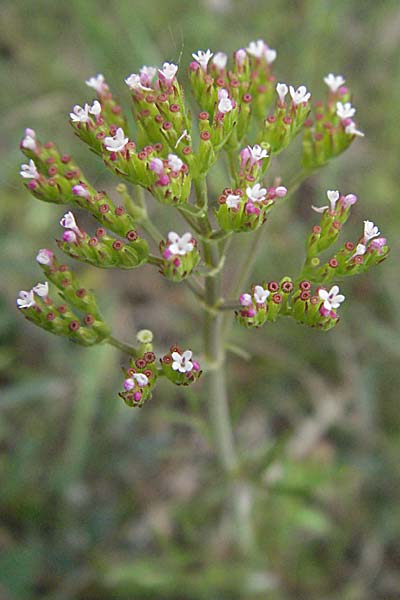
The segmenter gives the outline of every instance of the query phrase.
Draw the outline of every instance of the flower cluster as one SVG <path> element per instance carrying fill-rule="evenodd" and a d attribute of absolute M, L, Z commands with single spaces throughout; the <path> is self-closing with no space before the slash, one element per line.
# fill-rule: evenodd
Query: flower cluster
<path fill-rule="evenodd" d="M 232 301 L 225 301 L 221 276 L 233 232 L 253 232 L 265 223 L 273 206 L 294 190 L 281 184 L 281 178 L 268 175 L 271 162 L 303 130 L 303 173 L 308 174 L 345 150 L 355 138 L 364 136 L 354 119 L 356 111 L 343 76 L 330 73 L 324 79 L 329 91 L 325 102 L 315 102 L 306 85 L 292 86 L 277 80 L 271 69 L 278 53 L 261 39 L 235 51 L 231 61 L 226 53 L 209 49 L 193 52 L 188 71 L 189 83 L 199 108 L 193 123 L 178 76 L 178 64 L 166 61 L 160 67 L 146 66 L 126 76 L 125 83 L 130 94 L 136 126 L 134 136 L 102 73 L 86 79 L 87 86 L 96 93 L 96 98 L 73 106 L 68 116 L 74 133 L 96 153 L 109 171 L 125 181 L 116 187 L 124 206 L 114 202 L 110 193 L 95 189 L 69 155 L 60 153 L 52 142 L 42 143 L 33 129 L 26 129 L 20 147 L 27 159 L 19 171 L 24 185 L 37 199 L 56 204 L 69 204 L 91 215 L 98 222 L 94 233 L 88 233 L 81 225 L 81 215 L 67 208 L 60 221 L 63 232 L 56 243 L 67 256 L 100 268 L 132 269 L 147 264 L 156 266 L 162 275 L 175 282 L 185 280 L 206 312 L 205 326 L 217 321 L 218 311 L 232 308 Z M 343 195 L 337 190 L 327 190 L 327 202 L 312 208 L 321 218 L 306 240 L 306 260 L 297 277 L 258 283 L 240 295 L 236 319 L 243 326 L 251 328 L 274 322 L 281 316 L 293 317 L 297 322 L 327 331 L 339 321 L 338 310 L 344 299 L 333 279 L 364 272 L 385 259 L 390 249 L 373 221 L 365 221 L 359 240 L 345 242 L 327 261 L 320 256 L 336 242 L 357 198 L 354 194 Z M 192 351 L 174 346 L 157 361 L 151 332 L 144 330 L 137 335 L 138 346 L 130 346 L 115 339 L 103 319 L 94 294 L 84 287 L 68 265 L 59 263 L 51 249 L 41 249 L 36 258 L 47 280 L 19 293 L 16 304 L 24 316 L 38 326 L 83 345 L 110 342 L 130 355 L 120 395 L 128 406 L 142 406 L 151 396 L 158 377 L 163 375 L 176 385 L 190 385 L 202 374 L 199 362 L 193 359 Z M 150 220 L 143 189 L 186 221 L 184 233 L 170 224 L 166 238 Z M 206 178 L 221 152 L 225 153 L 229 176 L 219 197 L 208 198 Z M 52 299 L 50 285 L 58 291 L 62 304 Z M 160 255 L 151 254 L 151 243 L 160 249 Z"/>

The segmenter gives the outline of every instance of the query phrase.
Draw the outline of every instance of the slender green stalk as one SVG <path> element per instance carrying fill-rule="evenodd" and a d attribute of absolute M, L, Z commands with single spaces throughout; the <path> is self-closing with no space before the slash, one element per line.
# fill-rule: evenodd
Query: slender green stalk
<path fill-rule="evenodd" d="M 110 336 L 106 341 L 108 344 L 113 346 L 117 348 L 123 352 L 128 354 L 131 356 L 137 357 L 139 356 L 138 352 L 134 347 L 124 343 L 118 340 L 112 336 Z"/>

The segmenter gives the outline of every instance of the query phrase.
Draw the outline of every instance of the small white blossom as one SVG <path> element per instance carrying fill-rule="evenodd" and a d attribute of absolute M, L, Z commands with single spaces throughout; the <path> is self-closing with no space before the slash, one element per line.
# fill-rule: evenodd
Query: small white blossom
<path fill-rule="evenodd" d="M 226 204 L 228 208 L 232 208 L 234 209 L 238 208 L 238 207 L 240 203 L 241 195 L 229 194 L 228 195 L 226 199 Z"/>
<path fill-rule="evenodd" d="M 179 172 L 184 164 L 182 160 L 177 156 L 173 154 L 169 154 L 168 157 L 168 167 L 174 172 Z"/>
<path fill-rule="evenodd" d="M 117 152 L 122 150 L 126 146 L 129 141 L 129 138 L 125 136 L 124 132 L 122 128 L 118 128 L 114 137 L 104 137 L 104 144 L 106 149 L 111 152 Z"/>
<path fill-rule="evenodd" d="M 198 50 L 197 55 L 196 53 L 192 53 L 192 57 L 198 62 L 203 69 L 203 70 L 207 70 L 207 66 L 209 61 L 213 55 L 213 54 L 210 49 L 207 49 L 207 51 Z"/>
<path fill-rule="evenodd" d="M 33 129 L 29 128 L 25 129 L 25 135 L 23 139 L 21 144 L 24 149 L 33 150 L 31 151 L 36 151 L 37 148 L 36 133 Z"/>
<path fill-rule="evenodd" d="M 257 304 L 264 304 L 266 300 L 270 294 L 270 291 L 266 289 L 259 285 L 256 285 L 254 289 L 254 298 Z"/>
<path fill-rule="evenodd" d="M 267 63 L 268 64 L 272 64 L 276 59 L 277 55 L 277 51 L 274 49 L 267 47 L 266 46 L 264 53 Z"/>
<path fill-rule="evenodd" d="M 44 298 L 48 296 L 49 290 L 49 286 L 47 282 L 43 283 L 39 283 L 35 285 L 32 289 L 32 291 L 40 297 Z"/>
<path fill-rule="evenodd" d="M 62 218 L 61 217 L 60 224 L 63 228 L 72 230 L 72 231 L 80 233 L 80 231 L 75 219 L 74 214 L 70 211 L 66 213 L 65 213 L 63 217 Z"/>
<path fill-rule="evenodd" d="M 285 98 L 289 90 L 287 85 L 284 83 L 277 83 L 276 88 L 277 93 L 279 97 L 280 103 L 283 104 L 285 100 Z"/>
<path fill-rule="evenodd" d="M 233 108 L 233 104 L 229 97 L 228 91 L 225 89 L 221 89 L 218 93 L 219 102 L 218 105 L 218 111 L 221 113 L 225 114 L 230 112 Z"/>
<path fill-rule="evenodd" d="M 105 85 L 105 80 L 103 75 L 101 74 L 96 74 L 98 75 L 92 77 L 85 81 L 86 85 L 94 89 L 97 93 L 101 93 L 104 89 L 106 84 Z"/>
<path fill-rule="evenodd" d="M 161 70 L 159 68 L 159 73 L 168 81 L 172 81 L 174 78 L 178 70 L 178 66 L 172 63 L 164 62 L 163 66 Z"/>
<path fill-rule="evenodd" d="M 170 243 L 168 247 L 169 251 L 174 255 L 179 255 L 183 256 L 192 251 L 194 247 L 194 243 L 192 241 L 192 234 L 188 232 L 180 236 L 176 233 L 172 231 L 168 233 L 168 239 Z"/>
<path fill-rule="evenodd" d="M 364 222 L 364 235 L 365 241 L 368 241 L 375 237 L 379 236 L 380 232 L 378 228 L 373 222 L 367 220 L 365 221 Z"/>
<path fill-rule="evenodd" d="M 97 100 L 96 99 L 93 103 L 93 104 L 89 109 L 89 113 L 97 117 L 98 116 L 100 115 L 102 108 L 100 102 Z"/>
<path fill-rule="evenodd" d="M 24 178 L 29 179 L 39 179 L 40 177 L 35 164 L 33 160 L 31 159 L 28 164 L 22 164 L 21 167 L 20 175 Z"/>
<path fill-rule="evenodd" d="M 339 191 L 335 190 L 328 190 L 327 192 L 327 196 L 330 203 L 330 206 L 326 205 L 321 207 L 317 207 L 313 206 L 312 207 L 313 210 L 318 213 L 322 213 L 326 210 L 330 208 L 330 210 L 334 213 L 336 206 L 338 199 L 339 201 L 340 195 Z"/>
<path fill-rule="evenodd" d="M 47 249 L 40 249 L 36 257 L 36 259 L 39 264 L 45 265 L 49 265 L 53 264 L 54 256 L 53 252 Z"/>
<path fill-rule="evenodd" d="M 324 289 L 320 289 L 318 292 L 319 297 L 324 301 L 323 305 L 326 310 L 330 311 L 339 307 L 341 303 L 345 300 L 345 296 L 340 294 L 339 293 L 339 286 L 335 285 L 328 291 Z"/>
<path fill-rule="evenodd" d="M 137 90 L 148 91 L 152 91 L 152 88 L 147 87 L 143 85 L 140 76 L 137 74 L 132 73 L 132 74 L 128 76 L 125 80 L 125 82 L 128 86 L 130 89 Z"/>
<path fill-rule="evenodd" d="M 212 60 L 213 64 L 219 69 L 222 70 L 226 67 L 227 61 L 228 58 L 226 53 L 221 52 L 217 52 L 214 56 Z"/>
<path fill-rule="evenodd" d="M 345 82 L 345 79 L 340 75 L 335 76 L 334 74 L 330 73 L 325 77 L 324 76 L 324 81 L 329 88 L 333 93 L 336 93 L 339 89 Z"/>
<path fill-rule="evenodd" d="M 260 183 L 258 183 L 251 187 L 250 186 L 246 188 L 246 194 L 249 199 L 253 202 L 260 202 L 264 200 L 266 196 L 267 192 L 267 188 L 262 188 Z"/>
<path fill-rule="evenodd" d="M 157 71 L 156 67 L 147 66 L 143 66 L 140 70 L 140 74 L 141 78 L 151 83 L 155 76 Z"/>
<path fill-rule="evenodd" d="M 34 294 L 32 290 L 28 291 L 21 290 L 18 295 L 17 301 L 17 305 L 19 309 L 25 308 L 29 308 L 35 306 L 36 303 L 34 299 Z"/>
<path fill-rule="evenodd" d="M 249 54 L 257 58 L 261 58 L 264 54 L 266 47 L 265 42 L 260 39 L 256 41 L 251 41 L 246 49 Z"/>
<path fill-rule="evenodd" d="M 351 121 L 345 128 L 345 133 L 348 135 L 353 135 L 359 137 L 365 137 L 365 134 L 356 128 L 356 125 L 354 121 Z"/>
<path fill-rule="evenodd" d="M 337 101 L 336 106 L 336 112 L 337 116 L 342 120 L 345 120 L 351 118 L 355 115 L 356 111 L 356 109 L 352 106 L 350 102 L 342 103 Z"/>
<path fill-rule="evenodd" d="M 135 373 L 134 375 L 133 373 L 133 378 L 137 383 L 139 387 L 143 387 L 147 385 L 149 381 L 147 376 L 143 373 Z"/>
<path fill-rule="evenodd" d="M 192 357 L 192 351 L 186 350 L 181 354 L 177 352 L 172 352 L 171 356 L 173 360 L 172 367 L 173 371 L 178 371 L 184 373 L 192 371 L 193 367 L 193 362 L 191 361 Z"/>
<path fill-rule="evenodd" d="M 89 121 L 90 120 L 89 113 L 89 106 L 90 105 L 86 104 L 83 108 L 79 105 L 75 105 L 72 110 L 74 111 L 70 113 L 70 115 L 71 121 L 77 123 L 81 122 L 84 123 Z"/>
<path fill-rule="evenodd" d="M 260 146 L 260 145 L 257 144 L 252 147 L 251 146 L 247 146 L 248 149 L 251 155 L 251 162 L 254 163 L 259 161 L 269 156 L 267 151 Z"/>
<path fill-rule="evenodd" d="M 295 90 L 293 86 L 289 86 L 289 89 L 292 100 L 294 105 L 296 105 L 307 102 L 311 96 L 311 92 L 307 92 L 307 88 L 303 85 L 301 85 Z"/>
<path fill-rule="evenodd" d="M 361 256 L 365 254 L 367 249 L 366 245 L 359 243 L 356 248 L 356 250 L 354 254 L 353 254 L 351 258 L 353 258 L 356 256 Z"/>

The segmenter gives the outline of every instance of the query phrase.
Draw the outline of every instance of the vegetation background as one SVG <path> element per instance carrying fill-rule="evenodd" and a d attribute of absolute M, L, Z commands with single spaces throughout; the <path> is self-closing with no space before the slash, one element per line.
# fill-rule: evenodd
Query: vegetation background
<path fill-rule="evenodd" d="M 264 600 L 400 600 L 400 409 L 400 352 L 399 205 L 400 7 L 398 0 L 165 0 L 140 2 L 135 0 L 2 0 L 0 51 L 1 118 L 0 257 L 0 388 L 0 599 L 5 600 L 148 600 Z M 100 190 L 117 184 L 74 136 L 66 120 L 71 106 L 92 98 L 83 80 L 101 71 L 127 108 L 130 99 L 123 78 L 144 64 L 160 64 L 166 59 L 187 65 L 192 51 L 207 49 L 231 51 L 261 37 L 279 51 L 275 69 L 279 80 L 308 86 L 316 98 L 325 91 L 322 77 L 329 72 L 344 74 L 353 91 L 359 125 L 367 136 L 308 182 L 273 217 L 265 229 L 265 241 L 253 280 L 297 272 L 305 234 L 313 220 L 310 204 L 320 204 L 326 188 L 356 193 L 360 199 L 348 226 L 356 238 L 363 218 L 374 220 L 393 247 L 389 260 L 372 273 L 342 284 L 347 297 L 339 327 L 327 335 L 286 321 L 253 333 L 234 330 L 235 343 L 254 354 L 250 362 L 231 355 L 230 376 L 231 401 L 242 456 L 255 483 L 259 554 L 250 565 L 235 558 L 224 487 L 207 432 L 203 382 L 182 392 L 165 383 L 142 411 L 128 409 L 117 396 L 123 357 L 109 346 L 81 350 L 32 326 L 16 313 L 15 294 L 41 279 L 35 260 L 38 247 L 53 247 L 63 209 L 36 201 L 25 192 L 17 172 L 22 159 L 17 145 L 25 127 L 32 127 L 75 157 Z M 160 349 L 177 340 L 196 349 L 200 347 L 199 318 L 185 289 L 161 280 L 154 269 L 147 267 L 128 275 L 84 268 L 86 284 L 96 289 L 115 332 L 127 340 L 138 328 L 152 326 Z M 293 173 L 299 157 L 296 151 L 284 153 L 279 166 L 283 175 Z M 170 227 L 170 212 L 151 205 L 160 228 Z M 214 173 L 211 188 L 217 193 L 225 183 L 224 165 Z M 231 270 L 242 253 L 241 240 L 232 254 Z"/>

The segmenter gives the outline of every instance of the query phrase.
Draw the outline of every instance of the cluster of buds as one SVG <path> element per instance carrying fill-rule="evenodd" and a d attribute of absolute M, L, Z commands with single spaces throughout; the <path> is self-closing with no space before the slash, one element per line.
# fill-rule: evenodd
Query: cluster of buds
<path fill-rule="evenodd" d="M 178 282 L 188 277 L 193 271 L 197 265 L 200 259 L 200 255 L 197 246 L 197 242 L 189 231 L 181 236 L 172 231 L 168 233 L 167 240 L 160 241 L 160 251 L 163 259 L 160 265 L 160 272 L 167 278 L 173 281 Z"/>
<path fill-rule="evenodd" d="M 268 213 L 274 205 L 277 198 L 282 198 L 287 194 L 287 190 L 284 186 L 280 186 L 268 188 L 263 188 L 259 182 L 251 186 L 247 186 L 244 192 L 240 187 L 234 190 L 230 188 L 226 188 L 223 193 L 219 196 L 218 201 L 219 206 L 215 213 L 219 224 L 222 230 L 228 232 L 247 232 L 256 230 L 260 225 L 266 221 Z"/>
<path fill-rule="evenodd" d="M 101 268 L 113 268 L 130 269 L 135 268 L 146 262 L 149 254 L 149 250 L 147 242 L 139 236 L 135 229 L 128 231 L 124 240 L 110 236 L 105 228 L 101 227 L 97 228 L 94 236 L 90 236 L 86 231 L 79 227 L 72 212 L 67 212 L 61 220 L 60 224 L 65 230 L 61 240 L 57 240 L 57 244 L 62 251 L 73 258 Z"/>
<path fill-rule="evenodd" d="M 27 128 L 20 144 L 21 150 L 29 160 L 28 164 L 22 164 L 20 174 L 27 189 L 38 199 L 57 204 L 64 204 L 74 200 L 73 188 L 80 182 L 89 187 L 88 183 L 77 166 L 72 160 L 70 155 L 60 154 L 53 142 L 41 143 L 38 139 L 33 129 Z"/>
<path fill-rule="evenodd" d="M 345 296 L 339 293 L 339 287 L 335 284 L 329 291 L 323 287 L 317 287 L 314 293 L 312 291 L 312 285 L 310 281 L 306 280 L 302 280 L 299 284 L 298 289 L 293 295 L 291 301 L 291 316 L 300 323 L 312 327 L 316 327 L 326 331 L 332 328 L 338 323 L 339 319 L 336 309 L 340 307 L 341 303 L 345 300 Z"/>
<path fill-rule="evenodd" d="M 193 359 L 193 355 L 191 350 L 182 351 L 178 346 L 172 346 L 169 353 L 166 354 L 160 359 L 162 370 L 166 377 L 175 384 L 187 386 L 193 383 L 201 376 L 202 372 L 199 362 Z"/>
<path fill-rule="evenodd" d="M 17 307 L 22 309 L 25 317 L 40 327 L 54 334 L 65 336 L 79 344 L 88 346 L 100 343 L 109 337 L 110 329 L 105 323 L 100 313 L 95 296 L 81 285 L 79 281 L 67 265 L 58 263 L 53 252 L 47 249 L 41 249 L 37 256 L 37 261 L 48 279 L 59 291 L 63 303 L 57 303 L 49 296 L 49 286 L 48 282 L 36 284 L 30 291 L 20 291 L 17 300 Z"/>
<path fill-rule="evenodd" d="M 223 268 L 228 238 L 232 232 L 253 232 L 265 222 L 274 204 L 289 193 L 278 177 L 268 188 L 264 178 L 272 157 L 281 152 L 303 128 L 303 169 L 309 173 L 346 149 L 355 137 L 363 136 L 354 120 L 355 110 L 343 77 L 330 74 L 324 80 L 330 90 L 325 103 L 316 102 L 314 118 L 309 119 L 311 94 L 303 84 L 297 88 L 277 81 L 270 69 L 277 53 L 261 39 L 237 50 L 230 65 L 226 53 L 198 50 L 189 66 L 189 80 L 199 107 L 198 122 L 199 142 L 192 146 L 192 125 L 183 90 L 177 79 L 178 65 L 166 61 L 161 68 L 144 66 L 124 79 L 131 95 L 136 126 L 135 142 L 130 136 L 128 123 L 101 73 L 85 81 L 98 97 L 82 106 L 76 104 L 70 113 L 70 122 L 76 135 L 101 157 L 109 170 L 129 183 L 146 189 L 157 201 L 177 209 L 203 242 L 204 267 L 196 274 L 206 278 L 204 290 L 194 282 L 191 288 L 211 314 L 231 306 L 222 304 L 218 272 Z M 68 210 L 59 222 L 65 231 L 56 244 L 68 256 L 101 268 L 133 269 L 147 262 L 156 266 L 166 278 L 178 282 L 192 275 L 201 259 L 196 240 L 189 230 L 181 236 L 172 230 L 160 243 L 161 235 L 148 216 L 145 200 L 138 194 L 138 204 L 131 197 L 124 182 L 116 188 L 125 201 L 125 207 L 115 204 L 105 192 L 96 190 L 69 156 L 61 154 L 52 142 L 41 143 L 32 129 L 26 129 L 21 148 L 29 162 L 21 166 L 20 174 L 28 190 L 39 199 L 57 204 L 71 203 L 94 217 L 99 224 L 93 236 L 79 226 L 73 213 Z M 354 194 L 341 195 L 337 190 L 328 190 L 329 205 L 312 208 L 322 216 L 306 241 L 306 261 L 298 277 L 259 283 L 241 295 L 236 320 L 247 328 L 258 327 L 289 315 L 301 323 L 327 331 L 339 321 L 337 310 L 344 299 L 337 285 L 322 287 L 336 278 L 363 272 L 385 259 L 389 251 L 386 241 L 372 221 L 365 221 L 363 233 L 357 242 L 346 242 L 328 261 L 322 263 L 320 255 L 336 241 L 357 199 Z M 157 379 L 161 374 L 177 385 L 188 385 L 197 380 L 202 372 L 191 351 L 174 346 L 158 361 L 153 350 L 151 332 L 144 330 L 138 334 L 139 348 L 129 346 L 113 338 L 101 315 L 95 296 L 83 287 L 69 267 L 58 262 L 51 250 L 41 249 L 37 258 L 47 280 L 19 293 L 17 304 L 25 317 L 46 330 L 85 345 L 107 342 L 125 350 L 131 356 L 120 395 L 129 406 L 141 406 L 151 395 Z M 227 152 L 231 183 L 218 198 L 215 214 L 219 228 L 209 219 L 205 177 L 223 149 Z M 160 246 L 161 258 L 149 254 L 149 243 L 138 234 L 140 226 Z M 57 289 L 63 303 L 58 305 L 49 297 L 49 282 Z M 257 130 L 256 143 L 249 144 L 247 134 Z M 197 195 L 196 207 L 191 201 L 192 181 Z M 213 276 L 217 278 L 215 286 L 206 286 Z"/>
<path fill-rule="evenodd" d="M 125 377 L 123 386 L 125 390 L 119 394 L 128 406 L 140 407 L 150 398 L 158 376 L 158 372 L 156 362 L 156 357 L 153 351 L 149 350 L 137 359 L 131 358 L 129 368 L 124 371 Z"/>
<path fill-rule="evenodd" d="M 363 133 L 359 131 L 353 118 L 356 112 L 356 108 L 352 106 L 350 92 L 342 76 L 330 73 L 324 79 L 329 91 L 325 102 L 320 101 L 316 103 L 313 118 L 306 119 L 303 142 L 303 165 L 305 169 L 312 170 L 327 163 L 332 158 L 342 153 L 356 137 L 364 137 Z"/>
<path fill-rule="evenodd" d="M 250 292 L 242 293 L 239 299 L 241 309 L 235 313 L 238 322 L 248 328 L 263 326 L 266 321 L 275 322 L 279 315 L 287 315 L 290 311 L 288 300 L 293 288 L 293 283 L 290 277 L 284 277 L 280 282 L 274 281 L 265 282 L 252 286 Z"/>
<path fill-rule="evenodd" d="M 263 130 L 261 136 L 264 143 L 268 144 L 273 154 L 277 154 L 287 147 L 292 140 L 300 131 L 303 126 L 310 111 L 310 101 L 311 94 L 303 84 L 296 89 L 284 83 L 277 83 L 276 88 L 277 100 L 274 113 L 270 115 L 266 118 Z M 290 99 L 287 103 L 286 99 L 289 92 Z"/>

